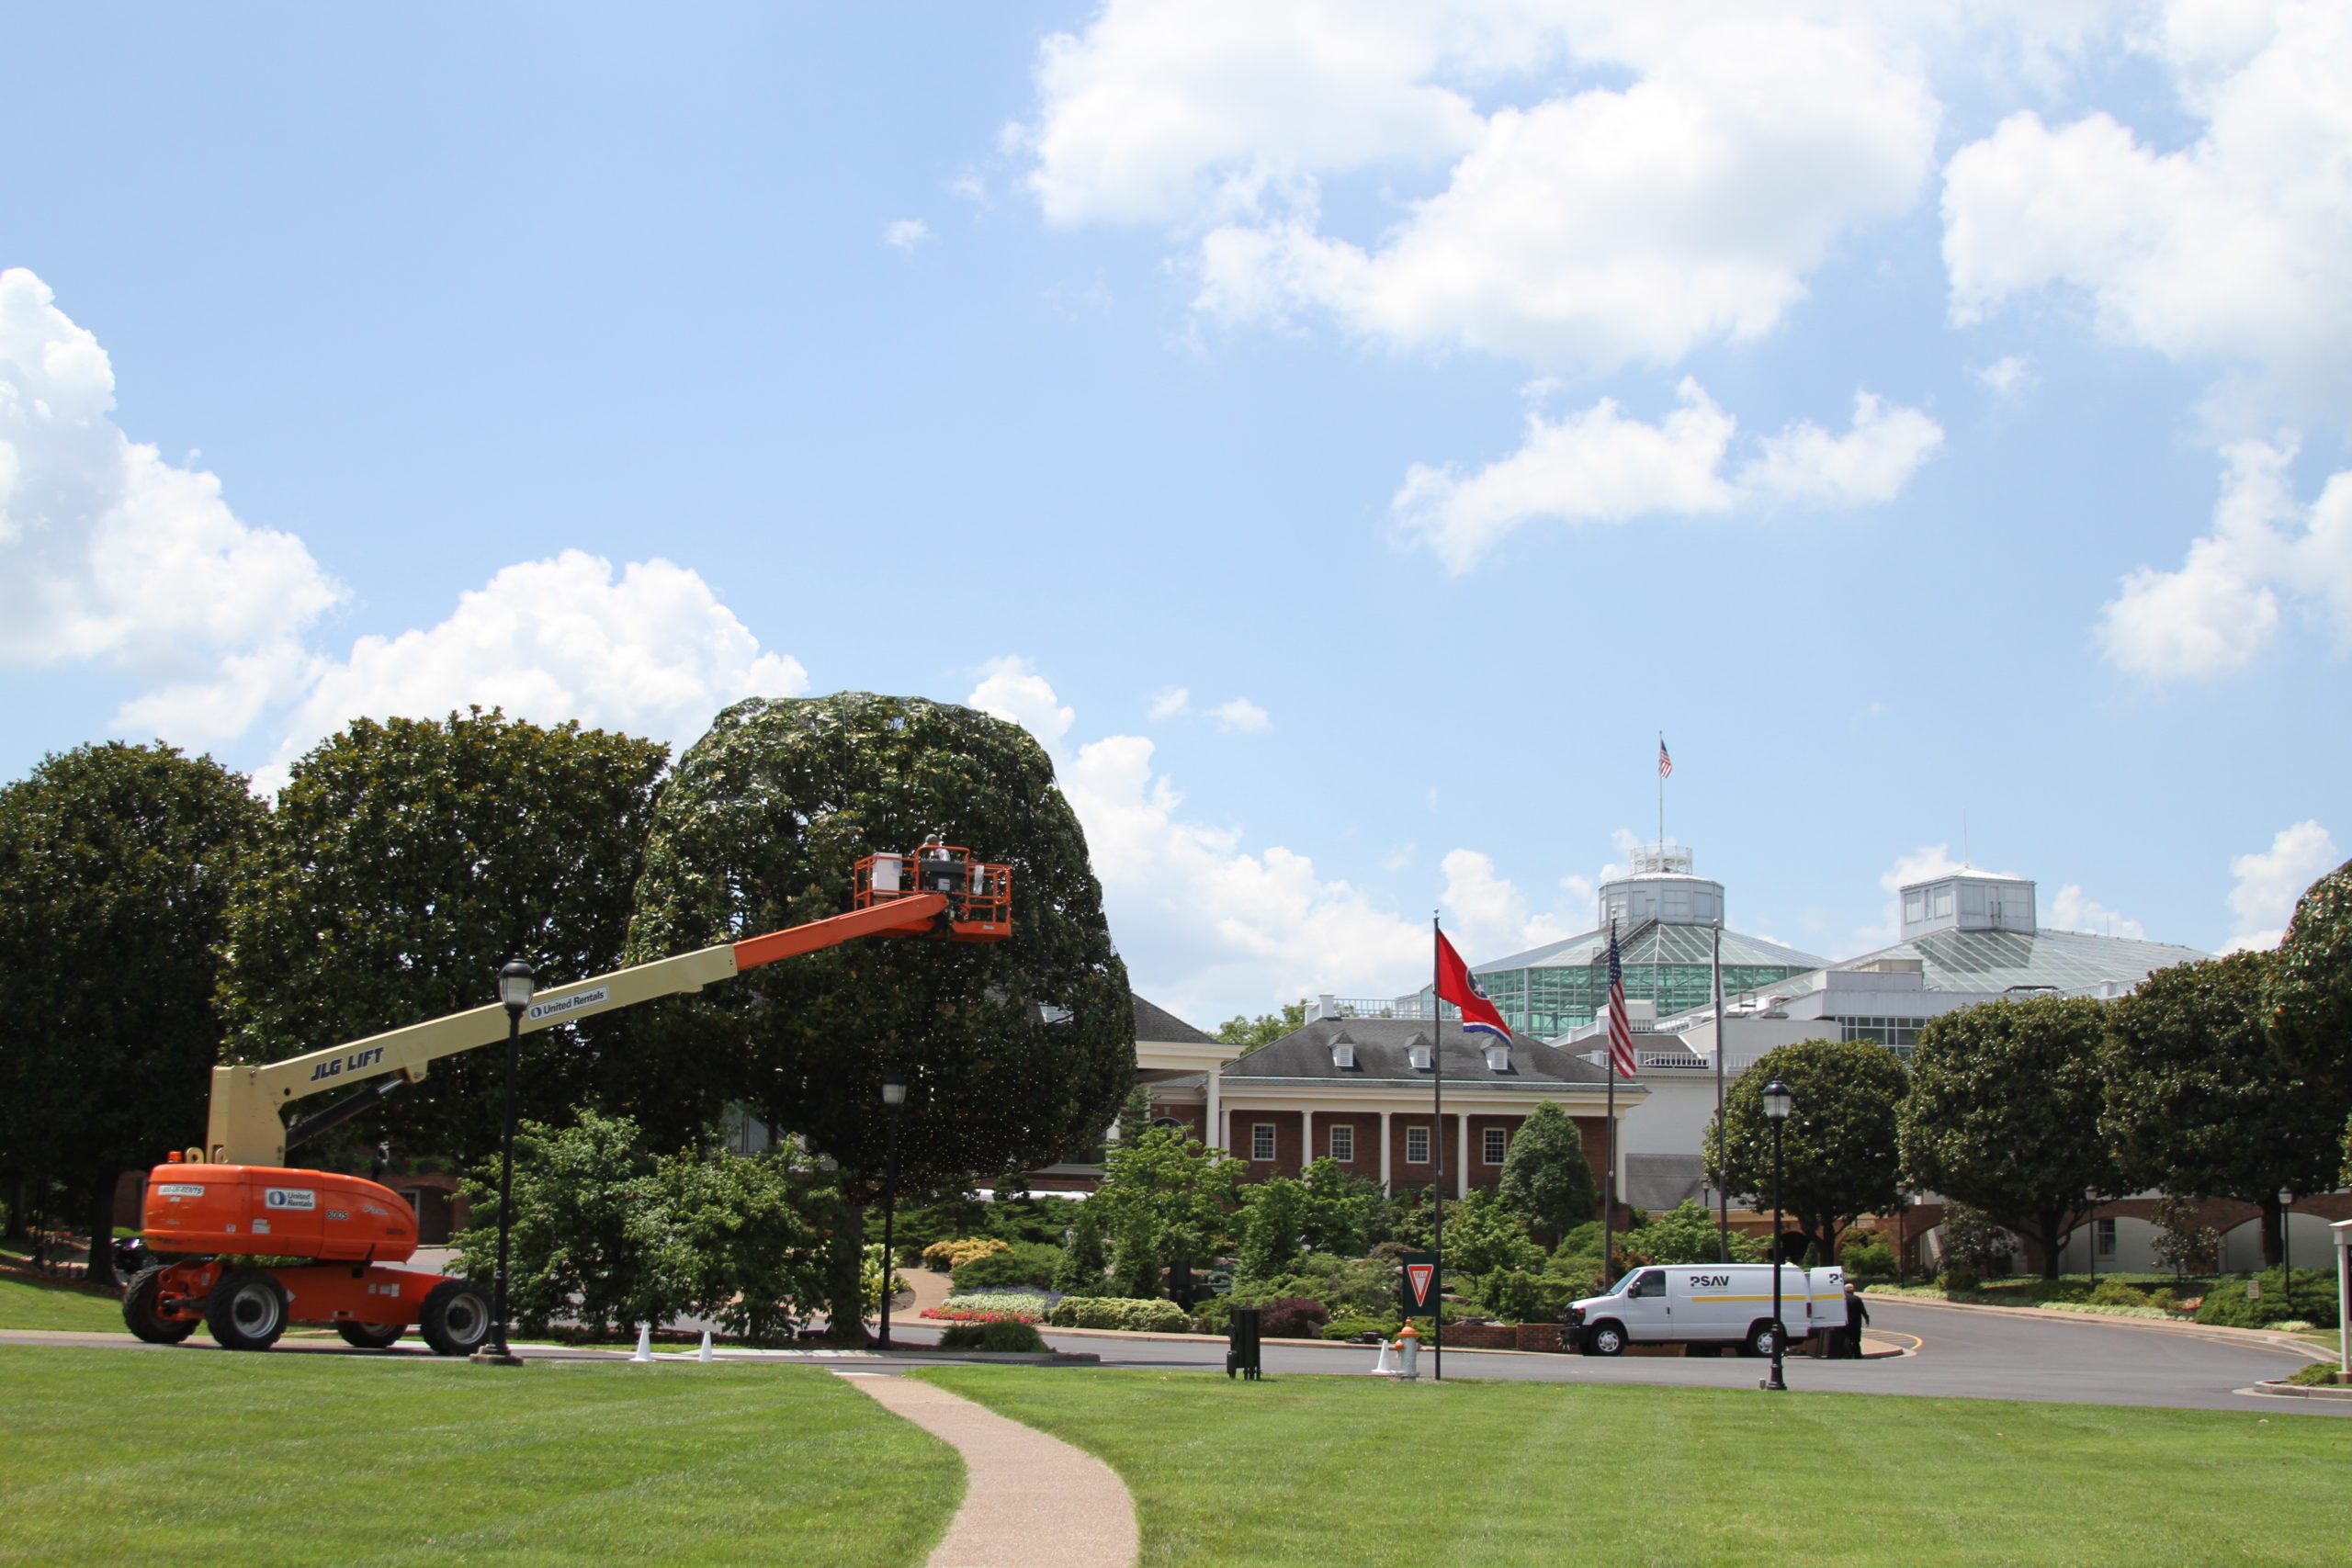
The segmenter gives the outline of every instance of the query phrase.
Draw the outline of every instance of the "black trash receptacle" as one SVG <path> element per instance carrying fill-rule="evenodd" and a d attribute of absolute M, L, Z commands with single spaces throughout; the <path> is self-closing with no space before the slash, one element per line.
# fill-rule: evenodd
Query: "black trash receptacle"
<path fill-rule="evenodd" d="M 1235 1308 L 1231 1310 L 1227 1368 L 1229 1379 L 1238 1371 L 1249 1381 L 1261 1378 L 1261 1312 L 1254 1308 Z"/>

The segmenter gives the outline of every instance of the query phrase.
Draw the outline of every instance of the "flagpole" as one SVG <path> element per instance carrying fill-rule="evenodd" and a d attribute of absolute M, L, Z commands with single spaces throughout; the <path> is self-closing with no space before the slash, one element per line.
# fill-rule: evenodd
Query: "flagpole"
<path fill-rule="evenodd" d="M 1606 1164 L 1603 1187 L 1604 1232 L 1602 1292 L 1613 1281 L 1613 1229 L 1616 1175 L 1615 1149 L 1617 1124 L 1614 1111 L 1615 1085 L 1618 1074 L 1613 1032 L 1604 1036 L 1604 1068 L 1607 1083 L 1605 1119 Z M 1615 956 L 1616 921 L 1611 920 L 1611 952 Z M 1612 995 L 1609 1003 L 1612 1012 L 1621 1005 L 1618 995 Z M 1611 989 L 1622 994 L 1622 982 Z M 1613 1018 L 1609 1028 L 1613 1032 L 1615 1025 Z"/>
<path fill-rule="evenodd" d="M 1438 1267 L 1435 1277 L 1435 1296 L 1431 1303 L 1432 1323 L 1433 1381 L 1442 1381 L 1442 1286 L 1445 1268 L 1442 1248 L 1442 1212 L 1445 1168 L 1442 1102 L 1442 974 L 1438 944 L 1442 940 L 1439 912 L 1432 910 L 1432 1067 L 1433 1113 L 1432 1134 L 1436 1177 L 1432 1232 L 1432 1250 L 1437 1256 Z"/>
<path fill-rule="evenodd" d="M 1721 964 L 1721 942 L 1724 916 L 1720 899 L 1713 935 L 1712 964 L 1712 986 L 1714 1010 L 1717 1157 L 1716 1183 L 1718 1190 L 1720 1261 L 1727 1264 L 1732 1260 L 1728 1245 L 1728 1198 L 1721 1175 L 1727 1157 L 1726 1136 L 1724 1127 L 1725 1027 Z"/>

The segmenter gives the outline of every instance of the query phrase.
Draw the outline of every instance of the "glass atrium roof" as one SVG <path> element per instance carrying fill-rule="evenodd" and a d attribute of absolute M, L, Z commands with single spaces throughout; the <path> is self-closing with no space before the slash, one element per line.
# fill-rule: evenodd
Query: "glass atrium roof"
<path fill-rule="evenodd" d="M 1836 966 L 1847 970 L 1886 959 L 1918 959 L 1927 991 L 1998 993 L 2015 987 L 2052 987 L 2071 994 L 2095 994 L 2104 982 L 2128 989 L 2154 970 L 2211 956 L 2199 951 L 2174 944 L 2041 929 L 2030 935 L 2013 931 L 1946 930 L 1931 932 Z M 1819 971 L 1770 985 L 1773 993 L 1794 997 L 1821 988 Z"/>
<path fill-rule="evenodd" d="M 1621 964 L 1629 970 L 1637 964 L 1709 964 L 1712 958 L 1713 929 L 1707 925 L 1652 922 L 1620 935 Z M 1577 967 L 1605 964 L 1610 932 L 1604 929 L 1474 966 L 1478 976 L 1532 968 Z M 1767 966 L 1797 972 L 1826 967 L 1830 960 L 1725 929 L 1722 936 L 1722 961 L 1727 969 L 1736 966 Z"/>

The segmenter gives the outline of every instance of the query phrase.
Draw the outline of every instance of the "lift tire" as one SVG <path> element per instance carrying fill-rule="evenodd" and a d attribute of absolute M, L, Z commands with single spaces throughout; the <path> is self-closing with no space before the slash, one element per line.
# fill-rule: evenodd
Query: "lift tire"
<path fill-rule="evenodd" d="M 159 1314 L 157 1304 L 164 1268 L 157 1265 L 141 1270 L 126 1288 L 122 1303 L 123 1317 L 130 1331 L 141 1341 L 153 1344 L 177 1344 L 187 1339 L 199 1325 L 195 1319 L 169 1319 Z"/>
<path fill-rule="evenodd" d="M 348 1344 L 358 1348 L 379 1349 L 389 1348 L 402 1337 L 406 1325 L 398 1324 L 370 1324 L 339 1320 L 334 1325 L 338 1334 Z"/>
<path fill-rule="evenodd" d="M 469 1280 L 452 1279 L 432 1287 L 421 1307 L 418 1326 L 422 1336 L 435 1353 L 446 1356 L 469 1356 L 489 1340 L 492 1325 L 491 1303 L 487 1292 Z"/>
<path fill-rule="evenodd" d="M 288 1303 L 284 1287 L 266 1269 L 246 1269 L 231 1271 L 215 1284 L 206 1304 L 206 1325 L 213 1338 L 225 1348 L 235 1350 L 266 1350 L 281 1337 L 288 1325 Z"/>
<path fill-rule="evenodd" d="M 1626 1331 L 1615 1322 L 1605 1321 L 1587 1327 L 1583 1336 L 1583 1347 L 1586 1354 L 1600 1357 L 1615 1357 L 1623 1354 L 1627 1343 Z"/>
<path fill-rule="evenodd" d="M 1752 1325 L 1742 1342 L 1741 1350 L 1744 1356 L 1758 1359 L 1769 1359 L 1773 1353 L 1777 1336 L 1774 1325 L 1770 1320 L 1760 1320 Z"/>

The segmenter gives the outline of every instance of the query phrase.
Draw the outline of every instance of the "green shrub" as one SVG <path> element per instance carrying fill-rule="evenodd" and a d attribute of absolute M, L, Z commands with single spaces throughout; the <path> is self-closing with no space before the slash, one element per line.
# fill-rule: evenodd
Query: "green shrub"
<path fill-rule="evenodd" d="M 2102 1278 L 2086 1298 L 2090 1303 L 2098 1305 L 2142 1306 L 2154 1304 L 2148 1292 L 2118 1280 Z"/>
<path fill-rule="evenodd" d="M 1061 1249 L 1049 1244 L 1023 1242 L 1009 1244 L 1003 1250 L 978 1257 L 954 1268 L 951 1287 L 957 1292 L 995 1288 L 1031 1286 L 1043 1289 L 1049 1286 L 1061 1261 Z"/>
<path fill-rule="evenodd" d="M 1874 1233 L 1849 1242 L 1841 1250 L 1840 1260 L 1848 1278 L 1892 1278 L 1896 1271 L 1894 1253 Z"/>
<path fill-rule="evenodd" d="M 1400 1325 L 1396 1318 L 1377 1319 L 1366 1317 L 1348 1317 L 1332 1320 L 1322 1330 L 1319 1337 L 1327 1340 L 1352 1340 L 1367 1334 L 1376 1334 L 1385 1338 L 1394 1337 Z"/>
<path fill-rule="evenodd" d="M 1025 1322 L 1003 1320 L 990 1322 L 956 1324 L 941 1333 L 939 1348 L 949 1349 L 974 1349 L 994 1352 L 1044 1352 L 1049 1349 L 1035 1326 Z"/>
<path fill-rule="evenodd" d="M 1499 1319 L 1511 1324 L 1556 1320 L 1565 1303 L 1564 1290 L 1548 1289 L 1544 1280 L 1524 1270 L 1512 1269 L 1495 1271 L 1478 1283 L 1475 1293 L 1480 1303 Z"/>
<path fill-rule="evenodd" d="M 2273 1269 L 2252 1278 L 2260 1281 L 2259 1300 L 2248 1300 L 2246 1288 L 2250 1276 L 2227 1275 L 2214 1281 L 2194 1318 L 2199 1324 L 2246 1327 L 2269 1327 L 2292 1319 L 2334 1323 L 2338 1315 L 2335 1278 L 2332 1271 L 2295 1269 L 2290 1288 L 2281 1280 L 2280 1271 Z"/>
<path fill-rule="evenodd" d="M 962 1322 L 981 1322 L 1007 1319 L 1033 1323 L 1045 1319 L 1049 1304 L 1042 1294 L 1027 1292 L 993 1292 L 983 1293 L 948 1296 L 938 1307 L 924 1309 L 922 1315 L 929 1318 Z"/>
<path fill-rule="evenodd" d="M 2314 1361 L 2303 1367 L 2282 1381 L 2299 1386 L 2334 1386 L 2339 1382 L 2337 1366 L 2333 1362 Z"/>
<path fill-rule="evenodd" d="M 1974 1292 L 1981 1287 L 1983 1280 L 1976 1271 L 1965 1267 L 1956 1266 L 1947 1269 L 1938 1277 L 1938 1285 L 1949 1294 Z"/>
<path fill-rule="evenodd" d="M 1191 1321 L 1182 1307 L 1170 1301 L 1130 1298 L 1066 1298 L 1047 1313 L 1046 1321 L 1052 1326 L 1165 1333 L 1187 1332 Z"/>

